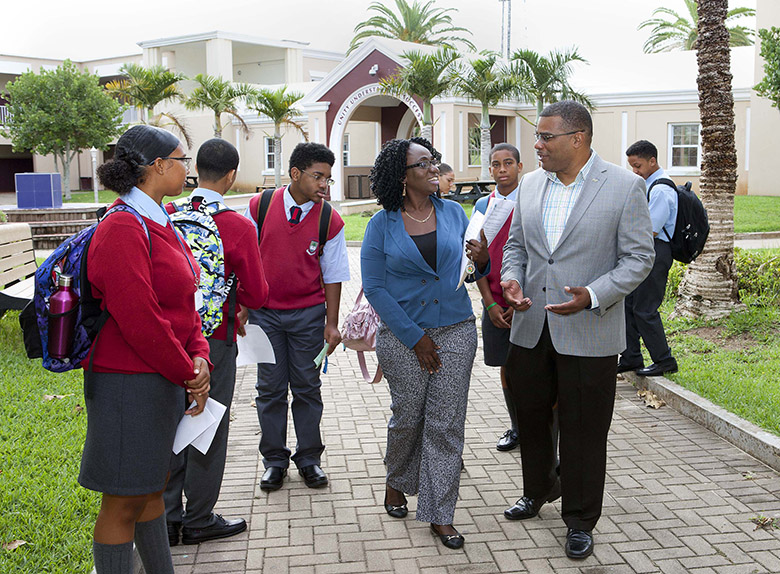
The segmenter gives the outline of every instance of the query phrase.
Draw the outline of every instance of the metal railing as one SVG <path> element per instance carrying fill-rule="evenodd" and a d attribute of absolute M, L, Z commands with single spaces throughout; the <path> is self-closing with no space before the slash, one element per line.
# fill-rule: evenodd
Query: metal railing
<path fill-rule="evenodd" d="M 9 110 L 7 106 L 5 105 L 0 105 L 0 125 L 4 124 L 10 119 L 11 115 Z"/>

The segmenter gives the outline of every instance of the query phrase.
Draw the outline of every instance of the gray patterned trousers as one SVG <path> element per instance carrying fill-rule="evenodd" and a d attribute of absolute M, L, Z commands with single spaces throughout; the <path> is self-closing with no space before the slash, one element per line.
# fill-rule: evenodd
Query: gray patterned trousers
<path fill-rule="evenodd" d="M 388 381 L 392 402 L 392 416 L 388 425 L 388 439 L 386 455 L 388 486 L 411 495 L 418 494 L 416 520 L 443 525 L 452 524 L 458 494 L 468 394 L 471 372 L 477 348 L 477 334 L 474 316 L 467 320 L 450 326 L 425 329 L 425 333 L 442 349 L 438 351 L 442 364 L 439 372 L 431 375 L 421 369 L 415 353 L 398 340 L 383 323 L 378 330 L 376 346 L 377 357 Z"/>

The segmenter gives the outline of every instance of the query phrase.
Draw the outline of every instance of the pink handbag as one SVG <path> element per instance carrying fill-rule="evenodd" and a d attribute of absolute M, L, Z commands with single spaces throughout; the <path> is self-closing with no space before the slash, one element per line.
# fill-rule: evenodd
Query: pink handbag
<path fill-rule="evenodd" d="M 365 380 L 373 384 L 379 382 L 383 376 L 381 368 L 378 364 L 376 373 L 372 380 L 368 371 L 364 355 L 365 351 L 375 351 L 376 336 L 380 320 L 378 315 L 367 300 L 363 300 L 363 289 L 361 289 L 353 307 L 344 320 L 342 328 L 342 342 L 346 348 L 357 351 L 359 364 Z"/>

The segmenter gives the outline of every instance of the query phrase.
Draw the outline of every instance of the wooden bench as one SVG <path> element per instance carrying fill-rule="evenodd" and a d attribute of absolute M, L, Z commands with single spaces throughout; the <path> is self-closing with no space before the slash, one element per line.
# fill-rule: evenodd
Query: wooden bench
<path fill-rule="evenodd" d="M 451 193 L 443 195 L 444 198 L 453 200 L 460 203 L 470 202 L 474 203 L 482 197 L 490 193 L 490 186 L 496 184 L 492 181 L 464 181 L 455 183 L 455 190 Z"/>
<path fill-rule="evenodd" d="M 25 223 L 8 223 L 0 225 L 0 317 L 9 309 L 20 310 L 32 299 L 34 293 L 34 276 L 37 266 L 33 246 L 31 227 Z"/>

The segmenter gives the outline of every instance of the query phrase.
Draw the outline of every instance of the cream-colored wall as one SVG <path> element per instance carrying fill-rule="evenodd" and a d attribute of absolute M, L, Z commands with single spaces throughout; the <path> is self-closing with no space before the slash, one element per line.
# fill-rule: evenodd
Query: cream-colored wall
<path fill-rule="evenodd" d="M 303 81 L 312 81 L 311 73 L 315 72 L 319 73 L 324 72 L 329 72 L 337 66 L 341 62 L 334 60 L 304 56 L 302 64 L 303 66 Z"/>
<path fill-rule="evenodd" d="M 346 126 L 346 133 L 350 139 L 350 166 L 373 166 L 377 154 L 375 141 L 376 139 L 376 123 L 372 121 L 366 122 L 351 119 Z M 337 161 L 341 161 L 341 155 L 337 154 Z"/>
<path fill-rule="evenodd" d="M 776 161 L 780 130 L 780 110 L 772 106 L 770 100 L 760 97 L 753 91 L 750 102 L 751 116 L 750 129 L 749 180 L 748 191 L 749 195 L 780 195 L 780 186 L 773 168 Z M 776 0 L 757 0 L 757 28 L 780 27 L 780 3 Z M 764 75 L 764 61 L 760 56 L 760 40 L 755 47 L 755 83 L 760 82 Z"/>

